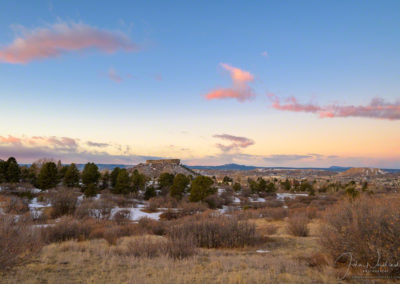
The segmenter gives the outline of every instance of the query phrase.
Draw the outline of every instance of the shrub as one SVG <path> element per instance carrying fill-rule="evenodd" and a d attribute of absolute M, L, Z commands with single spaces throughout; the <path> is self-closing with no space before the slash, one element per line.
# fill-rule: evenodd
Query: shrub
<path fill-rule="evenodd" d="M 206 205 L 202 204 L 204 203 L 196 202 L 182 202 L 180 205 L 180 209 L 182 213 L 183 216 L 193 215 L 197 213 L 206 211 L 207 209 Z"/>
<path fill-rule="evenodd" d="M 10 196 L 6 201 L 4 205 L 4 210 L 6 213 L 15 214 L 22 214 L 27 212 L 28 211 L 29 211 L 29 204 L 27 199 L 23 199 L 15 196 Z"/>
<path fill-rule="evenodd" d="M 23 256 L 26 256 L 39 250 L 42 245 L 38 231 L 34 229 L 22 217 L 21 220 L 17 221 L 12 216 L 0 215 L 0 270 L 6 269 L 16 264 L 21 260 Z"/>
<path fill-rule="evenodd" d="M 75 193 L 70 191 L 71 190 L 58 190 L 60 191 L 53 192 L 53 193 L 50 197 L 51 202 L 52 206 L 51 217 L 54 218 L 60 217 L 60 216 L 73 214 L 75 210 L 77 201 L 77 198 Z"/>
<path fill-rule="evenodd" d="M 168 241 L 166 245 L 166 252 L 168 256 L 174 259 L 182 259 L 190 257 L 196 254 L 197 251 L 194 238 L 189 236 L 187 236 L 183 238 L 176 238 L 168 239 Z"/>
<path fill-rule="evenodd" d="M 335 259 L 345 261 L 345 259 L 337 259 L 344 253 L 351 253 L 354 261 L 365 264 L 365 263 L 374 264 L 378 262 L 383 263 L 396 263 L 400 258 L 400 237 L 400 197 L 388 197 L 376 199 L 366 196 L 362 196 L 354 201 L 343 200 L 327 210 L 323 217 L 323 224 L 320 231 L 320 237 L 322 245 L 331 255 Z M 387 267 L 392 272 L 400 272 L 398 267 Z"/>
<path fill-rule="evenodd" d="M 71 217 L 64 217 L 59 221 L 55 225 L 42 228 L 42 239 L 47 243 L 58 242 L 73 239 L 83 240 L 87 238 L 92 230 L 93 224 L 88 220 L 82 222 Z"/>
<path fill-rule="evenodd" d="M 130 210 L 124 209 L 116 212 L 113 217 L 113 220 L 117 222 L 117 224 L 123 224 L 130 220 Z"/>
<path fill-rule="evenodd" d="M 140 219 L 139 219 L 138 223 L 140 227 L 141 228 L 147 233 L 153 234 L 156 235 L 165 235 L 167 231 L 166 228 L 165 224 L 162 222 L 158 221 L 145 217 Z"/>
<path fill-rule="evenodd" d="M 243 247 L 247 245 L 254 245 L 258 239 L 255 228 L 255 225 L 245 221 L 238 221 L 238 219 L 231 217 L 218 217 L 214 218 L 203 218 L 199 221 L 195 221 L 191 219 L 185 220 L 182 224 L 173 226 L 168 233 L 171 240 L 180 240 L 189 238 L 193 238 L 196 245 L 200 247 L 214 248 L 227 247 L 225 248 Z"/>
<path fill-rule="evenodd" d="M 308 236 L 309 232 L 308 225 L 309 221 L 308 217 L 304 214 L 299 214 L 288 217 L 288 221 L 287 228 L 289 233 L 295 236 L 305 237 Z"/>
<path fill-rule="evenodd" d="M 212 194 L 214 195 L 210 195 L 206 197 L 205 197 L 204 201 L 208 206 L 211 209 L 222 208 L 222 207 L 224 204 L 224 200 L 217 195 L 219 194 Z"/>

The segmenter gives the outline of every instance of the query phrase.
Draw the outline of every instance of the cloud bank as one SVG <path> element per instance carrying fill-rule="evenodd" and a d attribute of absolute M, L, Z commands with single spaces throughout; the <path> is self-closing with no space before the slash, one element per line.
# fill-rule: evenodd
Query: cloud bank
<path fill-rule="evenodd" d="M 325 106 L 319 106 L 315 104 L 305 104 L 299 103 L 295 97 L 291 97 L 287 99 L 282 103 L 281 99 L 277 96 L 273 94 L 268 94 L 268 96 L 272 102 L 272 108 L 283 111 L 300 112 L 312 113 L 316 114 L 321 118 L 350 117 L 359 117 L 380 119 L 393 120 L 400 120 L 400 101 L 390 103 L 381 98 L 374 98 L 368 105 L 362 106 L 333 104 Z"/>
<path fill-rule="evenodd" d="M 122 164 L 136 164 L 150 158 L 158 158 L 131 154 L 128 146 L 124 147 L 120 145 L 113 146 L 109 144 L 91 141 L 83 142 L 77 139 L 66 137 L 58 137 L 52 136 L 48 137 L 42 136 L 24 137 L 4 136 L 0 136 L 0 159 L 6 159 L 11 156 L 16 157 L 18 161 L 25 163 L 29 163 L 42 158 L 50 158 L 67 162 L 85 163 L 86 162 Z M 107 148 L 117 153 L 115 155 L 103 150 L 99 152 L 98 148 Z M 84 148 L 84 145 L 89 146 Z"/>
<path fill-rule="evenodd" d="M 119 31 L 112 31 L 101 29 L 80 23 L 69 22 L 71 23 L 61 22 L 42 28 L 38 28 L 31 30 L 21 27 L 22 34 L 15 38 L 12 43 L 0 49 L 0 62 L 15 64 L 22 64 L 41 59 L 57 57 L 69 52 L 90 49 L 95 49 L 107 53 L 113 53 L 118 50 L 131 51 L 136 51 L 139 49 L 137 45 L 131 41 L 127 35 Z"/>
<path fill-rule="evenodd" d="M 228 71 L 233 82 L 233 86 L 229 88 L 222 88 L 216 89 L 206 94 L 205 97 L 207 100 L 222 99 L 235 99 L 241 102 L 252 99 L 255 95 L 253 89 L 248 84 L 254 80 L 253 75 L 247 71 L 231 66 L 225 63 L 221 63 L 220 65 L 224 70 Z"/>

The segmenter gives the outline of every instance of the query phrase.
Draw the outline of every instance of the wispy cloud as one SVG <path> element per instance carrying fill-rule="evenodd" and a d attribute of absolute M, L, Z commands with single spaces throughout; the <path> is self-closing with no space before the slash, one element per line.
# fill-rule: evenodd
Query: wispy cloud
<path fill-rule="evenodd" d="M 109 146 L 111 145 L 107 143 L 103 143 L 88 141 L 86 144 L 91 147 L 92 147 L 104 148 Z"/>
<path fill-rule="evenodd" d="M 219 143 L 215 145 L 224 152 L 228 152 L 232 150 L 237 150 L 249 147 L 250 146 L 255 144 L 253 140 L 245 137 L 229 135 L 230 134 L 217 134 L 219 135 L 214 135 L 213 137 L 231 142 L 231 143 L 227 145 Z"/>
<path fill-rule="evenodd" d="M 269 55 L 267 51 L 263 51 L 261 54 L 261 56 L 268 58 L 269 56 Z"/>
<path fill-rule="evenodd" d="M 220 66 L 224 69 L 230 73 L 230 76 L 233 82 L 233 86 L 229 88 L 222 88 L 216 89 L 210 92 L 205 95 L 206 99 L 210 100 L 217 99 L 236 99 L 241 102 L 249 100 L 255 96 L 254 91 L 248 84 L 254 80 L 254 76 L 249 72 L 229 65 L 225 63 L 221 63 Z"/>
<path fill-rule="evenodd" d="M 55 24 L 40 28 L 29 30 L 23 27 L 18 28 L 23 32 L 16 37 L 12 43 L 0 49 L 0 61 L 13 64 L 22 64 L 35 60 L 56 57 L 69 52 L 74 51 L 90 49 L 96 49 L 108 53 L 113 53 L 118 50 L 135 51 L 139 49 L 137 44 L 133 43 L 127 35 L 120 31 L 111 31 L 97 28 L 82 23 L 68 22 L 60 22 Z"/>
<path fill-rule="evenodd" d="M 400 120 L 400 101 L 390 103 L 381 98 L 374 98 L 369 104 L 364 106 L 360 105 L 359 106 L 351 105 L 343 105 L 333 104 L 325 106 L 319 106 L 315 104 L 305 104 L 299 103 L 295 97 L 290 97 L 282 102 L 280 98 L 273 94 L 268 94 L 268 96 L 272 102 L 272 107 L 275 109 L 284 111 L 313 113 L 317 114 L 321 118 L 350 117 L 360 117 L 393 120 Z"/>
<path fill-rule="evenodd" d="M 121 81 L 123 80 L 122 77 L 119 75 L 118 75 L 114 68 L 110 68 L 108 72 L 108 75 L 109 79 L 117 83 L 123 82 Z"/>

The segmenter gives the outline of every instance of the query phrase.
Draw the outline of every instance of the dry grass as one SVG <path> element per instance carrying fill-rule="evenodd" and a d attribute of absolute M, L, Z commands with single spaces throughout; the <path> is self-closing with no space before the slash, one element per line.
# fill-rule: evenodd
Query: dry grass
<path fill-rule="evenodd" d="M 197 246 L 209 248 L 234 248 L 255 245 L 259 240 L 259 236 L 257 235 L 255 225 L 246 221 L 240 221 L 236 218 L 232 217 L 227 217 L 219 216 L 217 217 L 208 217 L 188 218 L 180 221 L 180 223 L 171 227 L 168 234 L 172 240 L 176 240 L 193 239 Z"/>
<path fill-rule="evenodd" d="M 135 240 L 135 236 L 120 241 L 115 246 L 111 246 L 103 240 L 96 240 L 81 242 L 70 241 L 58 244 L 51 244 L 43 249 L 41 255 L 29 264 L 15 269 L 10 273 L 3 275 L 2 283 L 127 283 L 248 283 L 335 283 L 335 275 L 329 268 L 322 266 L 319 270 L 309 265 L 309 258 L 302 259 L 296 254 L 307 252 L 307 256 L 311 257 L 313 253 L 310 249 L 315 243 L 296 242 L 295 238 L 289 240 L 286 247 L 282 245 L 272 249 L 270 254 L 258 254 L 253 250 L 220 250 L 200 249 L 198 255 L 186 259 L 173 261 L 166 255 L 150 257 L 135 256 L 135 254 L 121 253 L 129 251 L 129 243 Z M 151 240 L 155 242 L 163 242 L 163 237 Z"/>

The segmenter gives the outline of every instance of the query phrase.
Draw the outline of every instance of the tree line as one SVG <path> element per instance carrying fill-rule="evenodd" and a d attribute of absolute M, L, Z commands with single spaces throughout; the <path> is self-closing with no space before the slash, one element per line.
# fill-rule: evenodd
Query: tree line
<path fill-rule="evenodd" d="M 131 173 L 125 168 L 116 167 L 110 172 L 107 170 L 101 173 L 96 163 L 87 162 L 81 172 L 75 163 L 68 165 L 63 165 L 60 161 L 56 162 L 47 160 L 40 160 L 29 166 L 24 165 L 20 166 L 14 157 L 10 157 L 7 161 L 0 160 L 0 183 L 29 183 L 42 190 L 50 189 L 62 185 L 71 188 L 81 188 L 86 196 L 94 196 L 101 190 L 107 189 L 116 194 L 124 194 L 135 193 L 142 191 L 146 200 L 159 195 L 169 195 L 179 200 L 186 194 L 189 194 L 189 199 L 194 202 L 203 200 L 208 196 L 216 193 L 217 189 L 213 186 L 214 182 L 210 177 L 200 176 L 194 178 L 190 175 L 179 174 L 163 173 L 158 177 L 157 184 L 145 175 L 135 170 Z"/>

